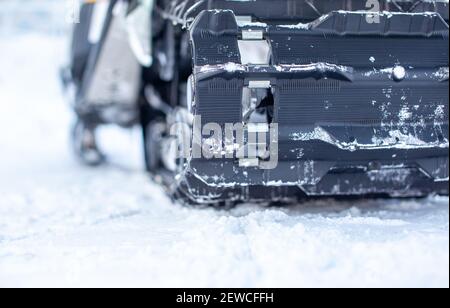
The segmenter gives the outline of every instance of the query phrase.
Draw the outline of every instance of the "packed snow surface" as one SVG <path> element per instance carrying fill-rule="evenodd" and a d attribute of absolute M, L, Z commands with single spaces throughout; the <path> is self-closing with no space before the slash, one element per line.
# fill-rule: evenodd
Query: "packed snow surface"
<path fill-rule="evenodd" d="M 142 170 L 139 131 L 103 130 L 103 146 L 110 155 L 110 164 L 94 170 L 81 166 L 72 155 L 68 136 L 72 117 L 58 82 L 58 70 L 65 60 L 67 37 L 63 17 L 51 27 L 40 22 L 58 19 L 63 1 L 40 1 L 38 18 L 33 10 L 10 5 L 0 8 L 0 99 L 0 286 L 47 286 L 68 287 L 75 286 L 258 287 L 370 286 L 379 287 L 449 287 L 449 202 L 447 198 L 433 197 L 421 200 L 374 200 L 339 202 L 331 200 L 301 204 L 286 208 L 269 208 L 253 205 L 241 206 L 231 210 L 195 209 L 173 204 L 158 185 L 154 184 Z M 17 17 L 6 29 L 2 13 L 12 13 Z M 21 17 L 35 24 L 20 23 Z"/>

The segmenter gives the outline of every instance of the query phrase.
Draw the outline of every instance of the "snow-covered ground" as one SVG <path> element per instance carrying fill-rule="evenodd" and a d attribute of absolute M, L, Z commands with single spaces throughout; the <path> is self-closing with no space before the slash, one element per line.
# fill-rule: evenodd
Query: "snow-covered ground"
<path fill-rule="evenodd" d="M 40 4 L 38 18 L 32 8 L 22 9 L 8 3 L 18 1 L 0 0 L 0 117 L 0 286 L 49 286 L 64 287 L 77 286 L 258 287 L 370 286 L 379 287 L 449 287 L 449 199 L 436 197 L 423 200 L 364 201 L 339 203 L 332 200 L 308 203 L 288 208 L 266 208 L 249 205 L 227 211 L 190 209 L 170 202 L 161 189 L 142 172 L 139 130 L 125 132 L 115 129 L 104 130 L 105 147 L 111 155 L 111 163 L 103 168 L 91 169 L 79 165 L 70 151 L 68 134 L 72 116 L 60 90 L 57 72 L 65 60 L 66 43 L 63 1 L 32 0 Z M 15 18 L 6 25 L 5 15 L 14 13 Z M 53 22 L 45 27 L 41 23 L 49 20 Z"/>

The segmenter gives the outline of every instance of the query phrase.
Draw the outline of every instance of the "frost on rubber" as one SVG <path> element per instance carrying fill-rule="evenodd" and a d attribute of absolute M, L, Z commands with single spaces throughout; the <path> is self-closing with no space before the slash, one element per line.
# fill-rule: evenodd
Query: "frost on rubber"
<path fill-rule="evenodd" d="M 357 11 L 332 11 L 310 21 L 293 18 L 282 25 L 268 14 L 259 19 L 253 15 L 242 17 L 238 7 L 220 10 L 205 10 L 199 13 L 189 28 L 193 54 L 194 104 L 188 108 L 206 123 L 277 123 L 279 128 L 279 160 L 277 168 L 265 171 L 255 166 L 242 166 L 237 159 L 189 159 L 173 186 L 177 197 L 190 204 L 222 204 L 228 202 L 293 202 L 306 197 L 347 196 L 373 196 L 418 197 L 433 194 L 448 195 L 448 24 L 441 14 L 434 12 L 419 12 L 418 3 L 410 13 L 401 11 L 377 13 L 378 23 L 367 22 L 372 13 Z M 252 110 L 243 113 L 250 101 L 258 101 L 252 108 L 264 110 L 263 120 L 247 117 Z M 251 46 L 258 46 L 260 54 L 247 55 Z M 267 103 L 269 98 L 271 116 L 267 118 Z"/>

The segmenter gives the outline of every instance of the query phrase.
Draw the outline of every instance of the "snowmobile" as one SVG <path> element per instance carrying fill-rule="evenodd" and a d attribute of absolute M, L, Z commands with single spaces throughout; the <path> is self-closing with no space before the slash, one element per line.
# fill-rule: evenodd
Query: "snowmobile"
<path fill-rule="evenodd" d="M 263 0 L 241 1 L 219 0 L 100 0 L 82 2 L 80 23 L 75 25 L 70 68 L 64 73 L 64 81 L 74 89 L 74 107 L 78 120 L 72 137 L 78 154 L 87 164 L 100 164 L 105 158 L 97 146 L 95 130 L 99 125 L 115 124 L 127 127 L 137 124 L 142 127 L 146 167 L 156 180 L 163 184 L 176 200 L 193 205 L 226 205 L 247 202 L 297 202 L 305 198 L 342 196 L 423 197 L 431 194 L 448 195 L 449 165 L 448 117 L 449 1 L 417 0 Z"/>

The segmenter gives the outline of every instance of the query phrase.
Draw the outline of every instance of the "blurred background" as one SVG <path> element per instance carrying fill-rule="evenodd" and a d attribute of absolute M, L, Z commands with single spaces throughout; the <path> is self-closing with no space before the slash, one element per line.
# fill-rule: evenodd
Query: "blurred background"
<path fill-rule="evenodd" d="M 143 172 L 140 129 L 123 130 L 112 127 L 102 129 L 99 140 L 109 157 L 108 165 L 92 169 L 82 166 L 72 154 L 69 139 L 73 116 L 59 79 L 59 70 L 66 64 L 71 25 L 67 20 L 69 0 L 0 0 L 0 286 L 77 286 L 248 287 L 363 286 L 386 287 L 449 287 L 449 198 L 430 197 L 422 200 L 369 200 L 354 202 L 337 202 L 330 200 L 311 202 L 287 208 L 267 208 L 248 204 L 228 211 L 185 208 L 171 202 L 160 187 Z"/>
<path fill-rule="evenodd" d="M 2 8 L 0 15 L 1 34 L 15 34 L 26 31 L 45 33 L 52 35 L 66 35 L 70 28 L 70 25 L 65 17 L 68 16 L 68 10 L 70 1 L 60 0 L 62 1 L 48 0 L 2 0 L 0 1 Z"/>
<path fill-rule="evenodd" d="M 70 21 L 70 10 L 77 1 L 69 0 L 0 0 L 0 20 L 2 79 L 1 108 L 2 124 L 10 130 L 16 125 L 14 132 L 0 134 L 3 139 L 2 145 L 9 141 L 11 146 L 4 149 L 3 151 L 16 151 L 18 146 L 25 148 L 32 152 L 34 157 L 42 150 L 47 156 L 57 152 L 55 147 L 61 151 L 70 151 L 68 138 L 73 120 L 70 108 L 70 102 L 63 92 L 59 77 L 59 72 L 68 62 L 68 54 L 72 25 Z M 106 142 L 105 146 L 110 148 L 129 139 L 133 132 L 117 130 L 113 128 L 106 128 L 100 134 L 114 134 L 114 137 L 100 138 Z M 125 148 L 119 145 L 117 156 L 125 155 L 124 163 L 139 162 L 137 167 L 141 167 L 141 157 L 132 156 L 140 152 L 140 139 L 127 145 L 124 153 L 119 152 Z M 118 138 L 118 142 L 108 142 Z M 17 158 L 13 152 L 11 158 Z M 71 157 L 66 153 L 65 158 Z"/>

